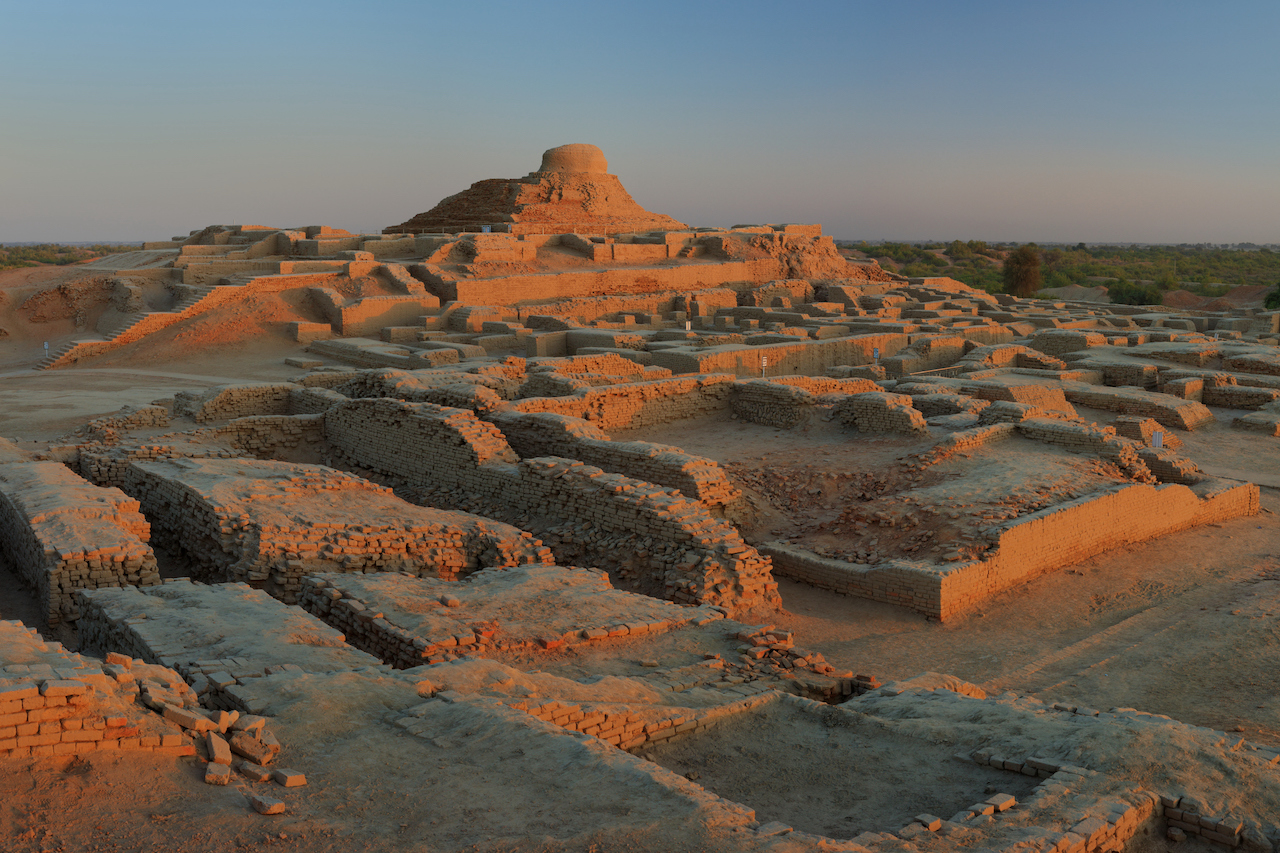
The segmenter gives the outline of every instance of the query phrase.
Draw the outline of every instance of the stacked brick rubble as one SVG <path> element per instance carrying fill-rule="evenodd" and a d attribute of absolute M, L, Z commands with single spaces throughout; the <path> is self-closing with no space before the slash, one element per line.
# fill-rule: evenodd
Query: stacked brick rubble
<path fill-rule="evenodd" d="M 586 420 L 552 413 L 498 412 L 488 418 L 500 429 L 514 451 L 522 457 L 553 456 L 578 460 L 605 470 L 676 489 L 710 507 L 722 506 L 736 500 L 741 494 L 714 460 L 686 453 L 676 447 L 639 441 L 615 442 L 602 430 Z"/>
<path fill-rule="evenodd" d="M 76 755 L 97 752 L 141 751 L 171 755 L 193 755 L 194 749 L 179 730 L 138 704 L 139 684 L 186 686 L 172 670 L 112 655 L 105 665 L 66 651 L 59 643 L 45 643 L 35 629 L 27 629 L 20 621 L 0 621 L 0 759 Z M 22 660 L 21 665 L 8 660 Z"/>
<path fill-rule="evenodd" d="M 833 413 L 841 423 L 862 432 L 894 432 L 923 434 L 929 431 L 922 413 L 912 406 L 912 399 L 909 395 L 880 392 L 870 392 L 851 395 L 835 405 Z"/>
<path fill-rule="evenodd" d="M 141 500 L 160 540 L 194 560 L 197 576 L 214 581 L 245 581 L 292 604 L 307 571 L 400 571 L 452 578 L 483 565 L 509 565 L 545 561 L 546 551 L 527 534 L 501 523 L 462 514 L 418 507 L 396 498 L 390 490 L 352 475 L 319 466 L 237 459 L 134 462 L 124 472 L 124 489 Z"/>
<path fill-rule="evenodd" d="M 380 399 L 354 401 L 334 408 L 326 418 L 326 434 L 331 448 L 346 460 L 403 482 L 427 503 L 462 507 L 487 516 L 504 519 L 537 533 L 554 551 L 557 564 L 593 565 L 606 569 L 618 584 L 686 604 L 714 604 L 737 610 L 778 601 L 768 562 L 742 540 L 735 527 L 712 517 L 700 502 L 652 484 L 561 458 L 537 458 L 513 464 L 515 456 L 496 427 L 463 410 Z"/>
<path fill-rule="evenodd" d="M 36 592 L 43 616 L 52 624 L 78 617 L 74 590 L 131 585 L 147 586 L 161 582 L 155 556 L 149 544 L 150 526 L 139 510 L 139 502 L 114 488 L 100 488 L 85 481 L 59 462 L 18 462 L 0 465 L 0 547 L 23 581 Z"/>

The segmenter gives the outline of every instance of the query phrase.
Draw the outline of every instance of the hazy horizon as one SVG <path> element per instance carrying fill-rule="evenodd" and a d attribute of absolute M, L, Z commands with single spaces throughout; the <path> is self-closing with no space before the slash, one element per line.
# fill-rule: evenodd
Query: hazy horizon
<path fill-rule="evenodd" d="M 0 98 L 0 242 L 161 240 L 212 224 L 319 225 L 373 232 L 402 221 L 484 178 L 521 176 L 537 167 L 542 150 L 572 141 L 598 144 L 637 203 L 698 227 L 755 222 L 816 222 L 837 239 L 1077 243 L 1280 243 L 1280 101 L 1272 92 L 1280 61 L 1270 44 L 1280 7 L 1255 1 L 1203 9 L 1149 2 L 1051 7 L 999 2 L 960 5 L 934 1 L 896 4 L 816 3 L 786 13 L 773 3 L 614 6 L 492 2 L 480 14 L 459 6 L 387 2 L 357 9 L 333 2 L 221 5 L 215 18 L 206 9 L 150 3 L 65 3 L 9 9 Z"/>

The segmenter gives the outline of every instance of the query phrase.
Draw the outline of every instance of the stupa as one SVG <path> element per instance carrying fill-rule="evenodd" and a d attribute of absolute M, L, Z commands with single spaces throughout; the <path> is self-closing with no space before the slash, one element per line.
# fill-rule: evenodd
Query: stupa
<path fill-rule="evenodd" d="M 520 234 L 565 233 L 604 235 L 653 231 L 688 230 L 688 226 L 668 216 L 650 212 L 635 202 L 616 175 L 607 173 L 607 160 L 599 147 L 588 144 L 567 144 L 545 151 L 539 169 L 522 178 L 497 178 L 475 182 L 469 189 L 441 200 L 435 207 L 403 223 L 386 228 L 382 233 L 448 233 L 494 231 Z"/>

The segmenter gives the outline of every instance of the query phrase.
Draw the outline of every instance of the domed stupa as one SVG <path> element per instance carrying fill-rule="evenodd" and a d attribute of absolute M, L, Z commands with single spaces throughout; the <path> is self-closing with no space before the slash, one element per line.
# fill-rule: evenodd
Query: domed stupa
<path fill-rule="evenodd" d="M 383 229 L 383 233 L 449 233 L 491 231 L 521 234 L 554 233 L 577 233 L 603 236 L 634 232 L 686 230 L 688 226 L 664 215 L 649 212 L 634 201 L 616 176 L 608 173 L 608 161 L 598 146 L 578 143 L 559 146 L 543 152 L 540 168 L 524 177 L 481 180 L 462 192 L 444 199 L 432 209 L 398 225 Z"/>

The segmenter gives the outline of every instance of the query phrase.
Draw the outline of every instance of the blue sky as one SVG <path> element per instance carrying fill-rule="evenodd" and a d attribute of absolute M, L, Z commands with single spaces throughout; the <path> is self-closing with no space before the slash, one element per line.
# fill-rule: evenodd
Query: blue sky
<path fill-rule="evenodd" d="M 1273 2 L 933 2 L 687 3 L 391 2 L 117 3 L 0 0 L 0 241 L 163 239 L 214 223 L 323 224 L 370 232 L 400 222 L 484 177 L 518 177 L 536 168 L 543 149 L 570 142 L 596 143 L 638 203 L 694 225 L 818 221 L 837 238 L 1037 241 L 1280 242 L 1280 5 Z"/>

